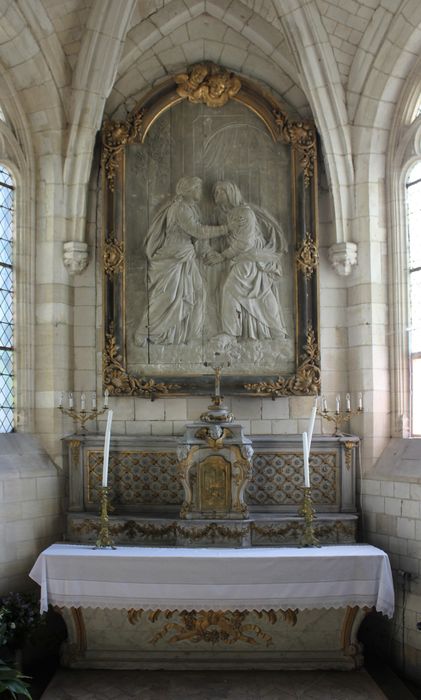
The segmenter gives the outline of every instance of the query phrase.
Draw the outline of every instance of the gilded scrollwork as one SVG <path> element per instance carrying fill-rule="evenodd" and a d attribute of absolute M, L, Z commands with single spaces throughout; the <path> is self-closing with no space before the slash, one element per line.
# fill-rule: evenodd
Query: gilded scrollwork
<path fill-rule="evenodd" d="M 289 119 L 285 113 L 275 110 L 274 114 L 275 120 L 278 130 L 278 136 L 281 141 L 288 144 L 298 152 L 301 166 L 304 172 L 304 181 L 306 186 L 309 186 L 314 173 L 314 167 L 316 156 L 316 136 L 314 126 L 310 123 L 304 121 L 296 122 Z"/>
<path fill-rule="evenodd" d="M 218 108 L 223 106 L 241 90 L 241 81 L 235 74 L 217 65 L 210 62 L 205 62 L 193 65 L 188 72 L 176 75 L 174 79 L 177 85 L 176 91 L 179 96 L 185 98 L 190 102 L 195 103 L 202 103 L 209 107 Z"/>
<path fill-rule="evenodd" d="M 348 471 L 351 469 L 352 463 L 352 459 L 353 451 L 358 445 L 356 442 L 352 441 L 346 441 L 344 442 L 345 452 L 344 450 L 345 465 Z"/>
<path fill-rule="evenodd" d="M 255 645 L 261 642 L 268 646 L 272 645 L 272 636 L 257 623 L 256 619 L 273 626 L 281 619 L 290 626 L 296 626 L 298 617 L 299 609 L 275 610 L 215 610 L 164 610 L 156 609 L 148 612 L 147 617 L 148 622 L 154 625 L 165 622 L 150 640 L 153 645 L 172 634 L 166 641 L 170 644 L 186 641 L 196 643 L 204 642 L 212 644 L 221 643 L 228 645 L 244 642 L 248 644 Z M 129 609 L 127 613 L 128 620 L 131 625 L 137 624 L 142 618 L 144 610 Z"/>
<path fill-rule="evenodd" d="M 72 469 L 78 468 L 80 460 L 80 450 L 81 444 L 80 440 L 72 440 L 69 442 L 70 454 L 70 465 Z"/>
<path fill-rule="evenodd" d="M 307 330 L 306 343 L 304 347 L 304 352 L 301 356 L 301 362 L 297 369 L 296 374 L 290 377 L 279 377 L 275 380 L 266 381 L 244 385 L 246 390 L 253 393 L 270 396 L 274 398 L 278 396 L 310 394 L 318 394 L 320 391 L 320 362 L 319 349 L 314 330 Z"/>
<path fill-rule="evenodd" d="M 103 255 L 104 271 L 107 276 L 111 276 L 118 272 L 122 272 L 124 269 L 125 256 L 124 258 L 124 241 L 119 241 L 112 236 L 105 241 Z"/>
<path fill-rule="evenodd" d="M 206 441 L 209 447 L 216 449 L 220 449 L 223 447 L 225 439 L 232 437 L 232 432 L 227 428 L 223 428 L 218 425 L 214 425 L 200 428 L 195 434 L 195 438 Z"/>
<path fill-rule="evenodd" d="M 113 324 L 110 324 L 110 330 L 106 335 L 105 349 L 103 355 L 103 366 L 104 388 L 108 390 L 111 395 L 119 395 L 148 396 L 153 397 L 160 394 L 165 394 L 180 389 L 180 385 L 162 382 L 158 382 L 153 379 L 140 378 L 130 374 L 126 369 L 123 363 L 123 359 L 115 337 Z"/>
<path fill-rule="evenodd" d="M 319 260 L 318 250 L 313 237 L 310 232 L 307 232 L 303 242 L 296 254 L 296 260 L 297 268 L 301 270 L 307 280 L 309 280 L 317 267 Z"/>
<path fill-rule="evenodd" d="M 116 171 L 119 165 L 119 158 L 126 146 L 141 138 L 142 133 L 143 115 L 143 111 L 134 111 L 125 122 L 122 121 L 116 122 L 106 119 L 103 124 L 102 131 L 102 162 L 108 187 L 111 192 L 114 191 Z"/>

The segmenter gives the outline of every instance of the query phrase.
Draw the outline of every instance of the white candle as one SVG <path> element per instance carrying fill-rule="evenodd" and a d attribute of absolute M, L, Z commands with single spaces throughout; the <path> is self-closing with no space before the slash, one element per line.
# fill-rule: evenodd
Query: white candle
<path fill-rule="evenodd" d="M 339 414 L 340 410 L 340 397 L 339 393 L 336 397 L 336 413 Z"/>
<path fill-rule="evenodd" d="M 107 388 L 104 393 L 104 407 L 107 408 L 108 408 L 108 402 L 109 392 Z"/>
<path fill-rule="evenodd" d="M 107 417 L 107 421 L 105 435 L 104 448 L 103 465 L 102 486 L 107 487 L 108 475 L 109 455 L 112 419 L 113 415 L 113 411 L 109 409 Z"/>
<path fill-rule="evenodd" d="M 312 437 L 314 429 L 315 420 L 317 411 L 317 398 L 316 396 L 314 403 L 311 414 L 309 420 L 309 424 L 307 433 L 308 439 L 308 451 L 310 455 Z"/>
<path fill-rule="evenodd" d="M 73 407 L 73 393 L 70 392 L 68 397 L 69 409 L 72 409 Z"/>
<path fill-rule="evenodd" d="M 92 409 L 95 410 L 96 408 L 96 392 L 93 392 L 92 395 Z"/>
<path fill-rule="evenodd" d="M 302 436 L 303 444 L 303 455 L 304 477 L 304 487 L 309 488 L 310 486 L 309 462 L 308 438 L 307 433 L 303 432 Z"/>
<path fill-rule="evenodd" d="M 358 409 L 362 411 L 363 409 L 363 399 L 362 394 L 363 393 L 359 392 L 358 397 Z"/>
<path fill-rule="evenodd" d="M 59 408 L 62 408 L 63 404 L 64 397 L 64 393 L 62 391 L 60 394 Z"/>
<path fill-rule="evenodd" d="M 325 396 L 323 396 L 322 399 L 322 408 L 323 412 L 327 412 L 328 410 L 327 405 L 327 401 Z"/>
<path fill-rule="evenodd" d="M 81 396 L 81 411 L 85 411 L 86 405 L 86 400 L 85 393 L 82 393 Z"/>
<path fill-rule="evenodd" d="M 350 395 L 348 392 L 346 395 L 346 411 L 349 412 L 351 411 L 351 404 Z"/>

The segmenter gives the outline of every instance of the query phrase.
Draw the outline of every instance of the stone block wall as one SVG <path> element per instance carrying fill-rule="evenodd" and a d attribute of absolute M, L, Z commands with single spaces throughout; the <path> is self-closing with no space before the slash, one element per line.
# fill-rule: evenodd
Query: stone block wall
<path fill-rule="evenodd" d="M 63 530 L 62 505 L 63 477 L 34 437 L 21 434 L 2 434 L 0 438 L 0 595 L 12 590 L 24 590 L 32 587 L 28 574 L 39 552 L 53 542 L 61 539 Z"/>
<path fill-rule="evenodd" d="M 393 439 L 382 455 L 373 473 L 365 477 L 360 483 L 360 504 L 362 515 L 361 527 L 363 540 L 381 548 L 388 553 L 394 576 L 396 599 L 396 612 L 393 620 L 385 626 L 384 652 L 391 654 L 393 661 L 405 673 L 419 683 L 421 679 L 421 630 L 417 630 L 417 624 L 421 622 L 421 480 L 417 474 L 420 470 L 421 456 L 421 446 L 418 440 L 405 440 Z"/>

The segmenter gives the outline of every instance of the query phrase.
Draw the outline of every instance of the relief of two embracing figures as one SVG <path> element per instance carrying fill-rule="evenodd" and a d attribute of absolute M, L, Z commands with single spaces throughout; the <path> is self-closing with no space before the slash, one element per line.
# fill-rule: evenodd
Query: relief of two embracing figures
<path fill-rule="evenodd" d="M 213 198 L 217 225 L 202 225 L 199 204 L 202 197 L 202 180 L 197 177 L 181 177 L 176 184 L 176 195 L 157 212 L 149 228 L 146 238 L 146 254 L 148 265 L 148 292 L 149 302 L 135 333 L 135 344 L 140 347 L 150 343 L 157 345 L 173 345 L 188 344 L 206 337 L 206 304 L 216 304 L 218 311 L 218 323 L 217 336 L 222 345 L 244 340 L 284 339 L 287 335 L 279 292 L 279 282 L 282 275 L 282 258 L 287 251 L 287 241 L 279 223 L 262 207 L 245 203 L 237 184 L 226 181 L 216 182 L 213 187 Z M 212 268 L 217 276 L 217 298 L 206 299 L 206 269 Z M 220 239 L 219 252 L 211 246 L 214 239 Z"/>

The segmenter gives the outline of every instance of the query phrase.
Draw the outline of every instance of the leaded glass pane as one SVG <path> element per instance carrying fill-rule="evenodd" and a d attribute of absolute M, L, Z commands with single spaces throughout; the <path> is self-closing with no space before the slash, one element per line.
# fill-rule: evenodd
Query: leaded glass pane
<path fill-rule="evenodd" d="M 0 194 L 0 209 L 2 210 L 1 215 L 5 214 L 7 210 L 11 211 L 13 204 L 13 198 L 14 194 L 13 190 L 8 187 L 2 186 Z"/>
<path fill-rule="evenodd" d="M 9 171 L 6 167 L 0 164 L 0 183 L 3 184 L 8 185 L 13 188 L 14 188 L 14 182 L 12 174 Z"/>
<path fill-rule="evenodd" d="M 12 210 L 0 205 L 0 235 L 2 239 L 6 240 L 11 241 L 13 237 L 13 212 Z"/>
<path fill-rule="evenodd" d="M 4 166 L 0 166 L 0 432 L 11 432 L 14 428 L 14 384 L 13 361 L 14 357 L 13 340 L 13 272 L 12 268 L 13 248 L 13 221 L 14 183 L 12 175 Z"/>
<path fill-rule="evenodd" d="M 4 321 L 9 323 L 13 323 L 13 301 L 11 293 L 0 289 L 0 318 Z"/>
<path fill-rule="evenodd" d="M 3 239 L 2 239 L 0 235 L 0 264 L 3 263 L 9 264 L 12 259 L 12 241 Z"/>

